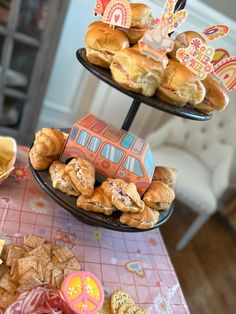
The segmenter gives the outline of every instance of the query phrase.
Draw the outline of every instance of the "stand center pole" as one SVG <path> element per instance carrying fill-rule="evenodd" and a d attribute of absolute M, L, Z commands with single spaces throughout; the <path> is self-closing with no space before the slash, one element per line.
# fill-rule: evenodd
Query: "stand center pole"
<path fill-rule="evenodd" d="M 122 128 L 123 130 L 127 131 L 129 130 L 132 123 L 136 115 L 141 103 L 140 101 L 134 98 L 129 110 L 123 123 Z"/>

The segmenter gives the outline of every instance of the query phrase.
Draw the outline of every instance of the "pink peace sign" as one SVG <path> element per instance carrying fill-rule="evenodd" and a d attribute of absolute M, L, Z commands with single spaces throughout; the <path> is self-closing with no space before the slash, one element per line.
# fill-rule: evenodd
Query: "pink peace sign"
<path fill-rule="evenodd" d="M 64 296 L 70 307 L 75 313 L 80 314 L 94 314 L 98 312 L 101 308 L 103 304 L 104 298 L 104 292 L 101 283 L 97 277 L 93 274 L 89 272 L 76 271 L 69 274 L 64 280 L 61 287 L 61 290 Z"/>

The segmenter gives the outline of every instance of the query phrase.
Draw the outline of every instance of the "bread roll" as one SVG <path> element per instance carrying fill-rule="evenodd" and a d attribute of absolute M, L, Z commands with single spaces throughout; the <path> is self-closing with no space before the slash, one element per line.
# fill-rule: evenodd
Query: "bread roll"
<path fill-rule="evenodd" d="M 129 47 L 129 41 L 126 35 L 120 30 L 112 28 L 103 23 L 99 22 L 95 22 L 90 25 L 87 32 L 85 40 L 86 44 L 86 55 L 89 62 L 102 67 L 109 68 L 115 54 L 123 48 Z"/>
<path fill-rule="evenodd" d="M 160 82 L 163 74 L 164 69 L 162 63 L 155 61 L 151 58 L 148 58 L 140 53 L 134 49 L 131 48 L 121 49 L 121 51 L 115 55 L 112 63 L 110 67 L 113 79 L 120 85 L 127 89 L 141 93 L 146 96 L 152 96 Z"/>
<path fill-rule="evenodd" d="M 156 91 L 156 96 L 167 103 L 175 105 L 181 107 L 188 103 L 194 105 L 198 104 L 202 102 L 205 96 L 206 92 L 205 88 L 201 81 L 189 70 L 185 66 L 174 60 L 170 59 L 168 64 L 164 72 L 161 82 Z"/>
<path fill-rule="evenodd" d="M 204 99 L 201 103 L 196 105 L 195 108 L 200 111 L 204 113 L 210 113 L 214 111 L 214 110 L 219 111 L 221 111 L 225 109 L 229 102 L 229 98 L 224 88 L 217 80 L 213 75 L 208 75 L 205 80 L 202 81 L 203 85 L 204 85 L 206 90 L 206 94 Z"/>

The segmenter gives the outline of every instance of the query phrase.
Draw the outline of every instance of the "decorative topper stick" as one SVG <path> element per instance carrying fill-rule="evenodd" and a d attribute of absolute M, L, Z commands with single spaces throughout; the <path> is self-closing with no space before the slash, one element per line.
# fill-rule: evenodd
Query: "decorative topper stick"
<path fill-rule="evenodd" d="M 96 0 L 96 4 L 94 9 L 94 13 L 97 15 L 103 16 L 104 12 L 106 8 L 106 7 L 111 0 Z"/>
<path fill-rule="evenodd" d="M 163 10 L 162 13 L 161 20 L 163 24 L 163 26 L 168 25 L 168 33 L 170 33 L 174 31 L 177 28 L 187 19 L 188 15 L 188 13 L 186 9 L 181 10 L 174 14 L 175 2 L 174 0 L 166 0 L 164 4 Z"/>
<path fill-rule="evenodd" d="M 211 63 L 214 53 L 214 48 L 208 46 L 202 43 L 201 39 L 197 38 L 193 38 L 190 44 L 187 48 L 179 48 L 176 53 L 176 56 L 180 63 L 184 65 L 191 71 L 201 80 L 205 79 L 208 74 L 212 72 L 213 72 L 214 69 L 212 64 Z"/>
<path fill-rule="evenodd" d="M 227 89 L 228 91 L 232 91 L 236 89 L 236 57 L 230 57 L 217 63 L 214 67 L 214 72 L 216 76 L 222 80 L 224 85 Z"/>
<path fill-rule="evenodd" d="M 61 289 L 65 299 L 68 303 L 71 309 L 77 314 L 96 314 L 101 308 L 103 304 L 104 298 L 104 292 L 101 284 L 97 277 L 93 274 L 89 272 L 75 271 L 69 274 L 64 280 L 62 284 Z"/>
<path fill-rule="evenodd" d="M 173 50 L 174 44 L 173 40 L 170 39 L 168 35 L 168 25 L 163 26 L 161 21 L 155 21 L 155 25 L 153 29 L 146 32 L 142 38 L 140 39 L 138 43 L 140 48 L 141 53 L 151 57 L 152 58 L 158 61 L 161 61 L 165 54 L 168 52 Z"/>
<path fill-rule="evenodd" d="M 121 27 L 126 28 L 130 28 L 131 22 L 131 8 L 129 3 L 128 0 L 111 0 L 106 7 L 106 8 L 103 14 L 102 21 L 102 22 Z"/>
<path fill-rule="evenodd" d="M 229 27 L 226 25 L 214 25 L 216 26 L 212 26 L 204 30 L 203 33 L 207 38 L 208 40 L 212 41 L 220 37 L 223 37 L 227 35 L 229 31 Z"/>

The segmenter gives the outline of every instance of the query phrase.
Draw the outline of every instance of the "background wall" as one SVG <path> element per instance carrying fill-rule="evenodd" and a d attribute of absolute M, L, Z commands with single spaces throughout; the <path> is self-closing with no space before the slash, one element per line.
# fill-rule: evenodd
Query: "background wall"
<path fill-rule="evenodd" d="M 75 56 L 76 49 L 84 46 L 84 39 L 88 25 L 95 20 L 92 10 L 96 0 L 71 0 L 54 65 L 38 126 L 39 129 L 44 126 L 65 127 L 70 127 L 74 121 L 89 112 L 96 114 L 118 127 L 120 127 L 130 106 L 132 99 L 113 89 L 93 76 L 80 65 Z M 212 44 L 216 47 L 223 47 L 230 51 L 232 55 L 236 55 L 236 22 L 207 6 L 203 2 L 196 0 L 187 0 L 187 8 L 189 12 L 189 19 L 180 28 L 178 32 L 191 29 L 198 31 L 204 30 L 207 27 L 217 24 L 229 24 L 231 27 L 231 33 L 223 40 L 216 41 Z M 172 116 L 144 105 L 142 105 L 130 130 L 142 136 L 150 132 Z M 144 2 L 151 6 L 155 16 L 160 16 L 164 0 L 144 0 Z M 208 3 L 216 6 L 220 5 L 225 10 L 230 12 L 235 4 L 236 0 L 225 0 L 224 2 L 212 0 L 207 0 Z M 231 105 L 236 104 L 236 92 L 231 93 Z M 141 2 L 139 0 L 131 2 Z"/>

